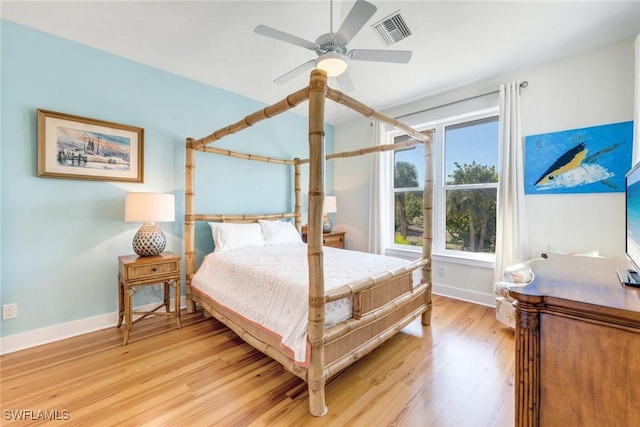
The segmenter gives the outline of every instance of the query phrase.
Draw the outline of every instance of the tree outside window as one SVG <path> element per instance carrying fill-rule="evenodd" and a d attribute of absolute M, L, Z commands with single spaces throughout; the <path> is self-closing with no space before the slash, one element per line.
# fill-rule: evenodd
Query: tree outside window
<path fill-rule="evenodd" d="M 408 150 L 399 150 L 394 153 L 394 244 L 399 245 L 422 246 L 423 226 L 423 216 L 422 212 L 423 204 L 424 164 L 424 147 L 420 144 Z M 394 138 L 395 143 L 402 142 L 408 139 L 405 135 Z"/>
<path fill-rule="evenodd" d="M 496 211 L 497 189 L 473 186 L 472 184 L 480 183 L 497 182 L 498 176 L 495 166 L 482 165 L 472 162 L 472 164 L 463 164 L 455 163 L 456 169 L 447 182 L 446 197 L 446 249 L 473 252 L 495 252 L 496 224 Z"/>

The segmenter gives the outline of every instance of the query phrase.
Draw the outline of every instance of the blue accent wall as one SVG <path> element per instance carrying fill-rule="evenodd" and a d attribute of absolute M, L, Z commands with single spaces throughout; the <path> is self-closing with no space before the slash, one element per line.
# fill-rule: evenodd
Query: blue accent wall
<path fill-rule="evenodd" d="M 8 21 L 1 20 L 1 198 L 1 304 L 18 303 L 18 318 L 2 321 L 1 337 L 88 318 L 117 311 L 117 256 L 132 253 L 131 241 L 139 224 L 123 222 L 124 198 L 127 192 L 152 191 L 173 193 L 176 197 L 176 222 L 160 224 L 168 240 L 167 249 L 184 255 L 183 241 L 185 137 L 202 137 L 264 107 L 263 103 Z M 37 177 L 37 139 L 36 112 L 38 108 L 140 127 L 144 128 L 144 183 L 122 183 Z M 197 195 L 207 193 L 206 197 L 197 198 L 196 210 L 209 213 L 257 213 L 278 212 L 293 209 L 292 181 L 294 172 L 289 167 L 197 153 Z M 216 146 L 279 158 L 308 157 L 307 118 L 291 113 L 286 113 L 221 141 Z M 152 302 L 158 297 L 150 286 L 135 301 L 136 305 Z M 326 152 L 333 152 L 333 126 L 326 126 Z M 333 187 L 332 167 L 328 164 L 326 186 L 328 194 Z M 306 195 L 308 169 L 303 168 L 303 191 Z M 209 240 L 198 244 L 201 252 L 212 246 Z M 208 239 L 208 231 L 199 227 L 200 238 Z"/>

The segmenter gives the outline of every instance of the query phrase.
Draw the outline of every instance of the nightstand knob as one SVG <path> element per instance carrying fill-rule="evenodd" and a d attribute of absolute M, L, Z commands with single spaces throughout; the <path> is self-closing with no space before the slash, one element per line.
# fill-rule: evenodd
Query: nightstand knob
<path fill-rule="evenodd" d="M 152 267 L 151 270 L 152 272 L 156 272 L 158 271 L 158 267 L 156 266 Z"/>

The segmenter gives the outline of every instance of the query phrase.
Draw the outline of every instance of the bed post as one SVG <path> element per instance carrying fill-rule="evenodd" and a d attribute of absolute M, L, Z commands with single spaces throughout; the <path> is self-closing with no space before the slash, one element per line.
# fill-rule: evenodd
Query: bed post
<path fill-rule="evenodd" d="M 429 261 L 423 266 L 422 271 L 423 281 L 430 284 L 425 294 L 427 309 L 422 313 L 421 320 L 423 325 L 431 325 L 432 301 L 432 236 L 433 196 L 433 138 L 430 141 L 424 141 L 424 145 L 425 177 L 423 193 L 423 257 Z M 433 137 L 433 132 L 431 132 L 431 136 Z"/>
<path fill-rule="evenodd" d="M 324 345 L 323 341 L 325 320 L 324 285 L 322 231 L 322 211 L 324 200 L 324 176 L 325 164 L 324 141 L 324 108 L 327 85 L 327 76 L 325 71 L 315 69 L 311 73 L 309 91 L 309 147 L 310 153 L 309 176 L 309 211 L 307 240 L 308 245 L 309 283 L 309 301 L 308 338 L 311 348 L 307 382 L 308 384 L 310 413 L 315 416 L 323 416 L 327 412 L 324 390 L 326 380 L 324 374 Z"/>
<path fill-rule="evenodd" d="M 191 297 L 191 280 L 195 272 L 195 234 L 194 189 L 195 167 L 195 150 L 193 146 L 194 138 L 187 138 L 186 149 L 185 186 L 185 282 L 185 296 L 187 307 L 187 312 L 192 314 L 195 310 L 195 304 Z"/>
<path fill-rule="evenodd" d="M 295 158 L 294 173 L 294 194 L 295 202 L 294 211 L 296 215 L 294 219 L 295 226 L 299 233 L 301 232 L 301 204 L 302 206 L 301 197 L 301 164 L 299 158 Z"/>

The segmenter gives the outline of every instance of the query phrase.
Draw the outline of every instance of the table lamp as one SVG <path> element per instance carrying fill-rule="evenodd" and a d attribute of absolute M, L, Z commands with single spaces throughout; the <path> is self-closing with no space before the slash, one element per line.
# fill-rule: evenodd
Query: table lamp
<path fill-rule="evenodd" d="M 332 231 L 333 225 L 330 218 L 328 214 L 337 212 L 337 200 L 335 196 L 326 196 L 324 200 L 323 211 L 323 232 L 328 233 Z"/>
<path fill-rule="evenodd" d="M 135 253 L 141 256 L 153 256 L 158 255 L 165 249 L 166 243 L 166 239 L 160 228 L 154 223 L 159 222 L 173 222 L 175 219 L 175 206 L 174 195 L 170 194 L 154 193 L 127 193 L 125 203 L 125 221 L 130 222 L 142 222 L 143 224 L 134 236 L 132 244 Z"/>

